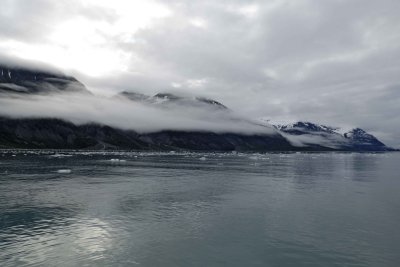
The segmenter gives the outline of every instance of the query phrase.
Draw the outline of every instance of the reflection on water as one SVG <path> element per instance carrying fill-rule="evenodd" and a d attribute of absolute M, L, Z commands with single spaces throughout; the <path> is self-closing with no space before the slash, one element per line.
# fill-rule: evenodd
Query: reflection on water
<path fill-rule="evenodd" d="M 399 167 L 400 154 L 314 153 L 224 154 L 110 152 L 70 152 L 56 153 L 52 151 L 0 151 L 0 266 L 241 266 L 398 266 L 400 262 L 400 235 L 397 224 L 400 220 Z"/>

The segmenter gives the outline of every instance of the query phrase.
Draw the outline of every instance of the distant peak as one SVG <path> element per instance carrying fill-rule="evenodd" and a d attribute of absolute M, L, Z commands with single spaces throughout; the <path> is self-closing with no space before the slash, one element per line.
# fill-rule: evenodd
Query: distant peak
<path fill-rule="evenodd" d="M 138 100 L 136 101 L 146 100 L 150 98 L 150 96 L 140 93 L 128 91 L 123 91 L 118 94 L 125 97 L 131 100 Z"/>
<path fill-rule="evenodd" d="M 351 129 L 348 133 L 353 133 L 364 134 L 368 133 L 366 131 L 360 128 L 353 128 L 355 129 Z"/>
<path fill-rule="evenodd" d="M 23 94 L 29 94 L 63 92 L 75 92 L 90 93 L 85 86 L 72 76 L 68 76 L 58 71 L 42 69 L 36 69 L 31 66 L 24 67 L 20 65 L 16 66 L 13 66 L 9 64 L 4 64 L 0 62 L 0 92 L 4 93 Z"/>
<path fill-rule="evenodd" d="M 276 125 L 275 127 L 280 130 L 302 129 L 304 130 L 316 132 L 327 132 L 331 133 L 335 131 L 335 128 L 333 127 L 328 126 L 320 124 L 318 124 L 306 121 L 300 121 L 296 122 L 284 125 Z"/>
<path fill-rule="evenodd" d="M 131 100 L 136 101 L 142 101 L 148 104 L 163 104 L 168 105 L 166 104 L 173 103 L 178 105 L 187 106 L 195 106 L 200 107 L 211 106 L 218 109 L 229 109 L 225 105 L 215 100 L 209 98 L 201 97 L 190 97 L 180 96 L 175 94 L 169 93 L 158 93 L 153 96 L 150 96 L 139 93 L 127 91 L 122 92 L 117 95 L 123 96 Z"/>
<path fill-rule="evenodd" d="M 364 130 L 360 128 L 355 128 L 343 134 L 347 138 L 353 138 L 351 139 L 359 138 L 376 139 L 374 136 L 368 133 Z"/>
<path fill-rule="evenodd" d="M 225 109 L 227 109 L 227 107 L 221 103 L 212 99 L 201 97 L 196 97 L 196 101 L 197 100 L 204 103 L 212 105 Z"/>
<path fill-rule="evenodd" d="M 183 97 L 178 96 L 171 93 L 156 93 L 158 94 L 154 95 L 154 98 L 159 98 L 163 99 L 174 100 L 183 99 Z"/>

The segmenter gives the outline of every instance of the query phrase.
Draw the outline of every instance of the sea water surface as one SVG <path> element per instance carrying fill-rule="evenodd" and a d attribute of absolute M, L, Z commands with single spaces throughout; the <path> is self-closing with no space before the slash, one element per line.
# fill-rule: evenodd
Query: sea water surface
<path fill-rule="evenodd" d="M 241 266 L 353 266 L 400 267 L 400 153 L 367 154 L 351 153 L 275 153 L 267 154 L 209 153 L 72 152 L 37 151 L 0 151 L 0 266 Z"/>

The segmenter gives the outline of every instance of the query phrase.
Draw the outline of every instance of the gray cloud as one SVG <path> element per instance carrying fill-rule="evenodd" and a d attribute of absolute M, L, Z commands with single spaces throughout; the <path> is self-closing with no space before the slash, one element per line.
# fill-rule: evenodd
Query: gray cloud
<path fill-rule="evenodd" d="M 63 1 L 41 0 L 4 0 L 1 5 L 0 16 L 0 37 L 14 40 L 18 40 L 34 42 L 46 42 L 48 35 L 52 33 L 59 24 L 77 16 L 83 16 L 89 19 L 98 21 L 107 20 L 111 21 L 117 16 L 113 12 L 100 7 L 84 5 L 81 1 L 77 0 Z"/>
<path fill-rule="evenodd" d="M 389 145 L 400 147 L 400 116 L 398 108 L 400 103 L 400 44 L 400 2 L 396 0 L 352 0 L 348 1 L 336 0 L 320 1 L 316 0 L 226 1 L 212 1 L 166 0 L 157 2 L 171 10 L 171 15 L 152 20 L 151 24 L 134 31 L 121 34 L 99 30 L 98 34 L 108 41 L 100 45 L 125 56 L 124 68 L 92 78 L 85 71 L 69 70 L 92 90 L 107 94 L 122 90 L 134 90 L 149 94 L 161 91 L 178 91 L 215 98 L 248 117 L 266 117 L 278 120 L 307 120 L 341 126 L 359 126 L 374 133 Z M 91 22 L 114 25 L 118 17 L 114 10 L 90 2 L 80 1 L 13 0 L 2 3 L 0 14 L 0 39 L 28 44 L 32 42 L 52 44 L 48 37 L 62 22 L 83 17 Z M 55 60 L 52 64 L 64 67 Z M 9 52 L 18 55 L 18 50 Z"/>

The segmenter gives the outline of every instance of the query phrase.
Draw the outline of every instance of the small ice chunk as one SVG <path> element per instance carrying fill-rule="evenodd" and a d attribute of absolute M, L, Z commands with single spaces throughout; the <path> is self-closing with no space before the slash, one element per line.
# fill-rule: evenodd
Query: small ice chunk
<path fill-rule="evenodd" d="M 114 162 L 126 162 L 126 160 L 116 159 L 112 159 L 109 161 Z"/>
<path fill-rule="evenodd" d="M 72 155 L 64 154 L 60 154 L 56 153 L 58 154 L 50 155 L 50 157 L 59 158 L 68 157 L 72 157 Z"/>
<path fill-rule="evenodd" d="M 56 173 L 63 174 L 70 174 L 72 171 L 69 169 L 61 169 L 56 171 L 58 172 Z"/>
<path fill-rule="evenodd" d="M 202 156 L 204 157 L 199 158 L 199 160 L 204 161 L 206 160 L 206 157 Z"/>

